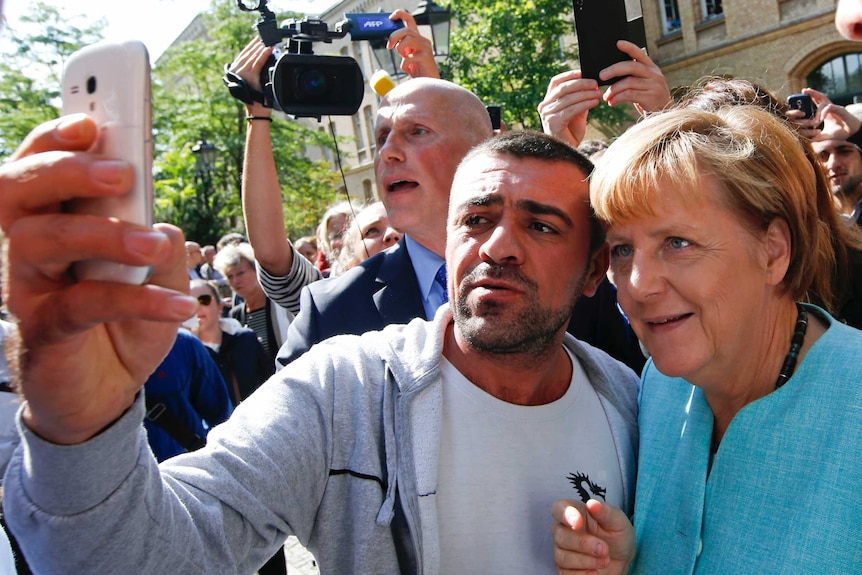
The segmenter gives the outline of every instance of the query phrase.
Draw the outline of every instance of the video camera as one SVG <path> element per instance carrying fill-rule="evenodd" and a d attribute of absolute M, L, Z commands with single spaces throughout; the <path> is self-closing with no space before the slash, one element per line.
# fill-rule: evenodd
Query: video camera
<path fill-rule="evenodd" d="M 314 19 L 289 19 L 280 27 L 274 14 L 267 6 L 267 0 L 258 0 L 258 4 L 252 8 L 237 0 L 238 7 L 245 12 L 258 11 L 261 16 L 257 24 L 258 33 L 265 46 L 275 46 L 288 39 L 287 52 L 274 53 L 261 74 L 262 93 L 249 89 L 245 81 L 226 67 L 224 81 L 233 96 L 248 104 L 256 101 L 295 117 L 313 117 L 319 120 L 325 115 L 354 115 L 360 107 L 364 96 L 364 83 L 361 69 L 353 58 L 345 56 L 315 56 L 312 49 L 315 42 L 331 43 L 333 38 L 342 38 L 349 33 L 352 40 L 384 41 L 396 29 L 403 27 L 402 21 L 392 22 L 385 13 L 362 13 L 346 14 L 345 19 L 337 24 L 335 31 L 330 31 L 326 22 Z"/>

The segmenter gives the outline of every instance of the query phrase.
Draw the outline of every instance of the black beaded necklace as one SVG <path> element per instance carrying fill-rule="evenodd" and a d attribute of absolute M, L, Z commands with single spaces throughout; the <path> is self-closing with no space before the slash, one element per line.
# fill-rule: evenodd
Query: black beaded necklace
<path fill-rule="evenodd" d="M 776 390 L 783 386 L 789 379 L 794 372 L 800 351 L 803 344 L 808 322 L 808 315 L 804 307 L 797 303 L 798 314 L 794 332 L 792 336 L 790 348 L 784 362 L 775 385 Z M 720 444 L 714 429 L 711 441 L 710 451 L 709 468 L 711 468 L 713 457 L 717 452 Z"/>
<path fill-rule="evenodd" d="M 798 312 L 795 329 L 792 338 L 790 348 L 784 362 L 775 385 L 775 389 L 779 389 L 787 382 L 794 372 L 800 351 L 804 341 L 808 323 L 808 317 L 807 312 L 802 305 L 796 303 Z"/>

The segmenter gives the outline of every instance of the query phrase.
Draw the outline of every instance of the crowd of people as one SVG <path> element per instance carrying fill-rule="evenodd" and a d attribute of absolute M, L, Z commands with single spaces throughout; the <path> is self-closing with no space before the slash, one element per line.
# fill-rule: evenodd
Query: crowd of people
<path fill-rule="evenodd" d="M 854 534 L 862 476 L 854 451 L 862 440 L 862 331 L 862 120 L 811 88 L 817 113 L 806 119 L 763 86 L 743 79 L 707 78 L 673 99 L 660 68 L 633 43 L 617 45 L 631 58 L 601 72 L 620 79 L 605 90 L 575 70 L 553 77 L 538 109 L 544 131 L 494 131 L 482 100 L 468 90 L 439 78 L 430 47 L 406 11 L 391 15 L 407 24 L 389 37 L 411 77 L 381 99 L 375 129 L 378 203 L 329 205 L 313 237 L 286 238 L 268 121 L 248 121 L 242 188 L 246 236 L 231 234 L 205 247 L 167 223 L 150 228 L 60 211 L 67 198 L 121 195 L 132 183 L 128 167 L 90 152 L 99 128 L 83 114 L 38 125 L 0 171 L 0 226 L 4 235 L 4 299 L 11 321 L 0 324 L 10 363 L 0 374 L 1 399 L 22 397 L 14 428 L 0 425 L 3 515 L 17 555 L 0 539 L 0 573 L 32 568 L 34 573 L 285 573 L 282 545 L 291 534 L 313 553 L 322 573 L 847 573 L 862 570 L 862 543 Z M 585 140 L 589 112 L 601 101 L 632 104 L 643 117 L 611 144 Z M 153 268 L 145 286 L 76 281 L 73 262 L 94 258 Z M 255 90 L 271 50 L 254 39 L 229 67 Z M 862 2 L 840 1 L 835 24 L 848 39 L 862 40 Z M 272 110 L 256 102 L 246 104 L 249 118 L 268 118 Z"/>

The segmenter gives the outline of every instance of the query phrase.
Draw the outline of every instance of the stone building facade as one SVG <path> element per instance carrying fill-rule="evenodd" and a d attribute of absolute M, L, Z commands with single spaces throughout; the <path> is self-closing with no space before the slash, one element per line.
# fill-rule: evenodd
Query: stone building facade
<path fill-rule="evenodd" d="M 862 96 L 862 55 L 859 44 L 844 40 L 834 28 L 835 0 L 625 0 L 629 16 L 643 14 L 648 53 L 662 69 L 671 88 L 686 87 L 705 75 L 726 75 L 756 81 L 783 98 L 809 85 L 827 93 L 838 103 L 847 104 Z M 360 202 L 374 201 L 377 196 L 373 167 L 375 148 L 373 125 L 380 99 L 367 82 L 380 66 L 367 41 L 355 42 L 348 35 L 329 44 L 315 44 L 315 54 L 350 56 L 358 62 L 366 79 L 363 103 L 356 115 L 324 117 L 321 121 L 302 119 L 313 127 L 339 136 L 339 150 L 347 189 L 351 197 Z M 333 29 L 346 13 L 365 12 L 391 12 L 397 8 L 414 11 L 420 0 L 341 0 L 318 16 Z M 325 156 L 336 171 L 338 167 L 333 151 L 309 147 L 306 153 L 314 160 Z M 193 21 L 184 35 L 200 33 Z M 601 137 L 601 133 L 590 130 L 589 137 Z M 576 41 L 573 34 L 562 42 Z"/>
<path fill-rule="evenodd" d="M 649 53 L 662 68 L 671 87 L 686 86 L 705 75 L 727 75 L 756 81 L 784 98 L 810 85 L 823 90 L 840 103 L 850 103 L 856 95 L 862 93 L 860 80 L 859 45 L 842 39 L 834 27 L 835 0 L 672 0 L 642 0 L 642 5 Z"/>

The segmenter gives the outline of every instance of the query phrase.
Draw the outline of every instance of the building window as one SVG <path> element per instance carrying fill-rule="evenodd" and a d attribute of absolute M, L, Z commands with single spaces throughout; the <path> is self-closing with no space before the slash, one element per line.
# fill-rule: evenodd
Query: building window
<path fill-rule="evenodd" d="M 364 107 L 364 115 L 368 139 L 370 143 L 370 147 L 372 152 L 376 149 L 376 142 L 373 134 L 374 124 L 374 117 L 371 106 L 368 105 Z"/>
<path fill-rule="evenodd" d="M 722 0 L 701 0 L 703 15 L 704 13 L 704 20 L 711 20 L 724 14 L 723 13 Z"/>
<path fill-rule="evenodd" d="M 862 53 L 854 52 L 841 55 L 822 64 L 807 77 L 807 85 L 828 95 L 835 104 L 846 105 L 854 102 L 854 97 L 862 95 Z"/>
<path fill-rule="evenodd" d="M 665 34 L 669 34 L 680 29 L 681 25 L 677 0 L 661 0 L 663 5 L 662 14 L 662 21 Z"/>
<path fill-rule="evenodd" d="M 353 115 L 354 129 L 354 134 L 357 144 L 357 148 L 361 150 L 366 149 L 365 133 L 362 128 L 361 116 L 358 113 Z"/>
<path fill-rule="evenodd" d="M 365 76 L 365 65 L 363 56 L 363 52 L 362 48 L 363 42 L 353 42 L 353 48 L 355 59 L 358 63 L 361 71 Z"/>
<path fill-rule="evenodd" d="M 375 200 L 372 188 L 372 183 L 370 179 L 365 179 L 362 184 L 363 188 L 364 202 L 366 205 L 374 202 Z"/>

